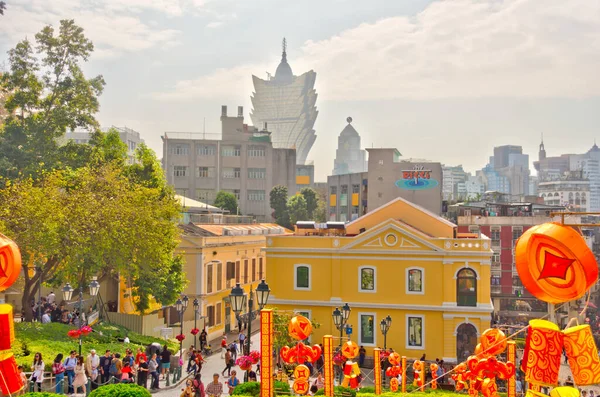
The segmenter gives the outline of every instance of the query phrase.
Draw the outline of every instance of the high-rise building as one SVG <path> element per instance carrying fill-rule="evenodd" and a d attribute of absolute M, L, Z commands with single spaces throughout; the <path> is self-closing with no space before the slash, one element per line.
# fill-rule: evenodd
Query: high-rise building
<path fill-rule="evenodd" d="M 103 132 L 107 132 L 112 129 L 117 130 L 122 141 L 127 145 L 128 153 L 128 160 L 131 165 L 135 160 L 135 151 L 139 144 L 144 143 L 144 140 L 140 138 L 140 133 L 132 129 L 126 127 L 122 127 L 110 126 L 112 127 L 102 129 Z M 64 142 L 71 140 L 80 144 L 88 144 L 91 138 L 91 132 L 84 130 L 77 130 L 73 131 L 68 131 L 61 140 Z"/>
<path fill-rule="evenodd" d="M 334 167 L 332 175 L 339 175 L 353 173 L 357 173 L 366 171 L 366 151 L 361 149 L 361 139 L 359 134 L 351 124 L 352 118 L 348 116 L 347 121 L 348 123 L 338 137 L 338 147 L 336 151 L 336 156 L 334 160 Z"/>
<path fill-rule="evenodd" d="M 238 116 L 227 116 L 227 107 L 223 105 L 221 118 L 222 134 L 214 137 L 209 134 L 166 132 L 163 137 L 163 166 L 169 183 L 173 185 L 178 194 L 207 203 L 212 204 L 218 192 L 222 190 L 232 193 L 237 197 L 241 214 L 254 216 L 259 221 L 271 221 L 271 210 L 269 200 L 269 193 L 274 186 L 282 185 L 287 187 L 290 195 L 296 193 L 296 170 L 295 151 L 291 149 L 275 149 L 270 141 L 270 132 L 244 124 L 243 107 L 238 107 Z"/>
<path fill-rule="evenodd" d="M 462 165 L 454 166 L 450 166 L 442 165 L 443 179 L 443 183 L 442 192 L 444 200 L 457 200 L 464 199 L 464 197 L 461 197 L 458 188 L 459 184 L 464 183 L 468 178 L 470 174 L 465 172 Z"/>
<path fill-rule="evenodd" d="M 538 193 L 544 200 L 544 204 L 559 206 L 557 205 L 566 206 L 570 211 L 577 212 L 590 212 L 590 180 L 583 175 L 583 171 L 568 171 L 561 178 L 549 181 L 540 182 L 538 186 Z"/>
<path fill-rule="evenodd" d="M 529 155 L 523 154 L 521 146 L 507 145 L 494 147 L 494 155 L 490 157 L 490 162 L 482 171 L 480 175 L 486 180 L 487 190 L 492 190 L 516 196 L 523 196 L 529 194 L 529 178 L 530 174 L 529 165 Z"/>
<path fill-rule="evenodd" d="M 296 150 L 296 160 L 298 164 L 305 164 L 308 154 L 316 139 L 315 132 L 313 128 L 318 112 L 315 105 L 317 96 L 314 86 L 317 74 L 311 70 L 299 76 L 294 76 L 290 66 L 287 61 L 286 43 L 284 38 L 282 59 L 273 78 L 270 74 L 266 81 L 253 75 L 254 92 L 251 98 L 253 108 L 250 114 L 253 124 L 261 128 L 267 128 L 271 133 L 273 148 L 291 148 Z"/>

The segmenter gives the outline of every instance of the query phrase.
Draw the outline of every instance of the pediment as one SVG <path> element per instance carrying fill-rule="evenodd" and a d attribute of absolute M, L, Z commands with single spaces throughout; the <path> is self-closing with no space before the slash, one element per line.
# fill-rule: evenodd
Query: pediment
<path fill-rule="evenodd" d="M 372 230 L 361 235 L 356 236 L 356 241 L 346 245 L 343 249 L 348 250 L 391 250 L 400 251 L 404 250 L 409 251 L 429 251 L 431 252 L 440 251 L 441 249 L 428 241 L 426 237 L 421 236 L 404 229 L 400 226 L 395 224 L 389 224 L 384 227 Z"/>

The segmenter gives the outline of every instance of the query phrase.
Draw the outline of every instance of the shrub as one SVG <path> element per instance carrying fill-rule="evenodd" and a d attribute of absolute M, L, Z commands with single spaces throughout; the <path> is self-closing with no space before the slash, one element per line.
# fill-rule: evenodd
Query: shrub
<path fill-rule="evenodd" d="M 248 382 L 246 383 L 242 383 L 235 387 L 235 388 L 232 393 L 232 395 L 254 396 L 254 397 L 259 395 L 260 393 L 260 383 L 258 382 Z"/>
<path fill-rule="evenodd" d="M 340 395 L 343 393 L 352 397 L 356 397 L 358 395 L 357 394 L 356 390 L 346 387 L 340 386 L 336 386 L 334 389 L 334 394 L 336 395 Z M 314 394 L 317 395 L 324 395 L 324 389 L 320 389 Z"/>
<path fill-rule="evenodd" d="M 274 383 L 274 394 L 290 394 L 290 386 L 288 382 L 276 381 Z"/>
<path fill-rule="evenodd" d="M 46 392 L 31 392 L 23 395 L 22 397 L 54 397 L 58 396 L 58 394 Z"/>
<path fill-rule="evenodd" d="M 95 390 L 90 393 L 89 397 L 151 397 L 150 392 L 146 389 L 142 387 L 135 384 L 109 384 L 101 387 Z"/>

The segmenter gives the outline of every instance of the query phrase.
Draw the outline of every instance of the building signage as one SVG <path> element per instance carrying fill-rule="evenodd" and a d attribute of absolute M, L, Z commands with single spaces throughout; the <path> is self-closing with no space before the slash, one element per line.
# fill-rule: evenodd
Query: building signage
<path fill-rule="evenodd" d="M 402 170 L 402 179 L 395 182 L 396 186 L 402 189 L 409 190 L 424 190 L 433 188 L 438 186 L 439 182 L 431 177 L 432 170 L 426 169 L 421 165 L 415 165 L 412 170 Z"/>

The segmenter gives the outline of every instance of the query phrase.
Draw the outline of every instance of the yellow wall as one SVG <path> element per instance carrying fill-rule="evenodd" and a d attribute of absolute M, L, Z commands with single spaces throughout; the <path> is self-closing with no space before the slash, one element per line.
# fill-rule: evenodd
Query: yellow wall
<path fill-rule="evenodd" d="M 312 319 L 320 323 L 321 327 L 313 332 L 313 342 L 328 334 L 339 335 L 332 322 L 331 311 L 347 302 L 352 309 L 349 323 L 353 325 L 352 339 L 368 349 L 385 345 L 378 323 L 389 314 L 393 318 L 386 345 L 405 356 L 418 358 L 425 352 L 430 359 L 441 358 L 448 360 L 456 359 L 456 329 L 462 323 L 472 324 L 479 333 L 490 326 L 492 308 L 490 296 L 490 266 L 491 252 L 489 239 L 462 239 L 431 237 L 419 232 L 425 223 L 438 221 L 429 214 L 413 214 L 414 223 L 410 226 L 393 219 L 389 212 L 386 221 L 357 236 L 349 237 L 319 236 L 281 236 L 270 238 L 266 251 L 270 266 L 267 280 L 271 289 L 270 305 L 279 309 L 308 311 Z M 473 269 L 478 276 L 476 299 L 476 306 L 458 306 L 456 274 L 463 268 Z M 424 347 L 409 346 L 407 340 L 407 317 L 423 316 Z M 375 341 L 371 344 L 360 343 L 359 335 L 359 313 L 373 313 L 375 320 Z M 423 293 L 408 293 L 407 288 L 407 271 L 410 267 L 423 270 Z M 374 291 L 361 291 L 358 272 L 362 266 L 375 269 Z M 297 288 L 295 279 L 296 267 L 306 265 L 310 268 L 310 285 L 308 290 Z M 379 213 L 376 218 L 382 219 L 384 214 Z M 375 223 L 367 218 L 366 223 Z"/>
<path fill-rule="evenodd" d="M 297 175 L 296 178 L 296 184 L 299 185 L 309 185 L 310 183 L 310 176 Z"/>

